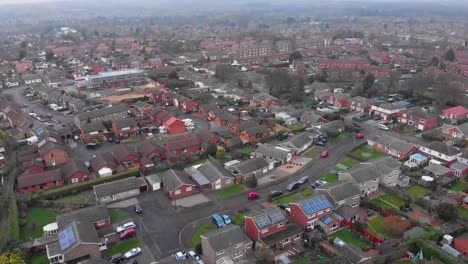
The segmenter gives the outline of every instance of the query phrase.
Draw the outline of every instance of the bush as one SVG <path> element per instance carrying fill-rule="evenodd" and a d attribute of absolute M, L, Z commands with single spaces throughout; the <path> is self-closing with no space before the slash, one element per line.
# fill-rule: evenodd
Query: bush
<path fill-rule="evenodd" d="M 197 254 L 201 255 L 203 253 L 202 249 L 202 245 L 201 243 L 197 243 L 195 246 L 195 250 Z"/>
<path fill-rule="evenodd" d="M 245 179 L 244 185 L 249 188 L 253 188 L 257 186 L 258 182 L 257 183 L 257 178 L 254 176 L 250 176 Z"/>
<path fill-rule="evenodd" d="M 458 211 L 456 207 L 452 204 L 448 203 L 442 203 L 437 207 L 437 211 L 439 218 L 445 221 L 452 221 L 457 219 L 458 215 Z"/>

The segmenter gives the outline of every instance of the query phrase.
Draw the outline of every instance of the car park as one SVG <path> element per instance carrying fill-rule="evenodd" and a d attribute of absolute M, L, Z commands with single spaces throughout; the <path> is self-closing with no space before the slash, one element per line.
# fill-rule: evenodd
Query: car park
<path fill-rule="evenodd" d="M 309 180 L 310 182 L 310 177 L 309 176 L 305 176 L 301 178 L 301 180 L 300 178 L 298 182 L 301 184 L 304 184 L 308 182 Z"/>
<path fill-rule="evenodd" d="M 223 220 L 226 226 L 227 225 L 228 225 L 232 223 L 232 222 L 229 216 L 227 215 L 222 215 Z"/>
<path fill-rule="evenodd" d="M 123 254 L 119 253 L 112 255 L 110 259 L 109 258 L 109 263 L 120 263 L 124 261 L 124 257 Z"/>
<path fill-rule="evenodd" d="M 131 237 L 136 236 L 136 230 L 133 228 L 129 228 L 131 229 L 128 229 L 119 234 L 120 239 L 126 239 Z"/>
<path fill-rule="evenodd" d="M 272 198 L 278 197 L 284 194 L 283 193 L 282 191 L 271 191 L 270 194 Z"/>
<path fill-rule="evenodd" d="M 130 250 L 124 254 L 124 257 L 127 259 L 134 257 L 142 253 L 140 252 L 142 251 L 140 247 L 135 247 L 137 248 L 134 248 Z"/>
<path fill-rule="evenodd" d="M 123 225 L 116 228 L 116 232 L 119 233 L 121 233 L 125 231 L 126 230 L 131 229 L 136 227 L 137 226 L 133 223 L 135 222 L 128 222 L 124 224 Z"/>
<path fill-rule="evenodd" d="M 287 188 L 288 191 L 292 191 L 298 189 L 301 184 L 298 182 L 293 182 L 289 184 Z"/>
<path fill-rule="evenodd" d="M 324 150 L 321 154 L 321 157 L 324 158 L 328 157 L 329 155 L 329 151 L 328 150 Z"/>
<path fill-rule="evenodd" d="M 248 198 L 249 200 L 258 199 L 260 196 L 260 194 L 256 192 L 249 192 L 248 194 Z"/>
<path fill-rule="evenodd" d="M 225 224 L 223 218 L 218 214 L 213 214 L 211 217 L 212 222 L 219 228 L 220 228 L 224 226 L 225 226 Z"/>
<path fill-rule="evenodd" d="M 135 211 L 137 214 L 141 214 L 143 211 L 142 207 L 138 204 L 135 204 L 134 207 Z"/>

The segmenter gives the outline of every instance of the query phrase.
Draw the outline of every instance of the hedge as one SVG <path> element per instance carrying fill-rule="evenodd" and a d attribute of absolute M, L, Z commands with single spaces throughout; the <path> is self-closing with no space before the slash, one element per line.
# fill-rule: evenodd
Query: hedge
<path fill-rule="evenodd" d="M 10 221 L 9 240 L 12 241 L 19 241 L 20 239 L 19 215 L 16 199 L 14 196 L 12 196 L 9 208 Z"/>
<path fill-rule="evenodd" d="M 66 195 L 73 194 L 87 190 L 91 189 L 95 185 L 103 183 L 110 182 L 132 176 L 139 176 L 139 169 L 128 170 L 128 171 L 103 178 L 98 178 L 84 182 L 71 185 L 68 185 L 52 189 L 46 190 L 36 193 L 32 195 L 31 200 L 36 201 L 34 200 L 48 199 L 52 198 L 53 199 Z"/>
<path fill-rule="evenodd" d="M 420 249 L 423 251 L 423 255 L 425 258 L 429 258 L 434 257 L 446 264 L 448 264 L 455 263 L 451 260 L 454 258 L 448 258 L 441 253 L 438 249 L 436 249 L 431 245 L 424 241 L 420 239 L 416 239 L 410 242 L 410 244 L 414 244 Z M 461 263 L 463 262 L 458 262 Z"/>

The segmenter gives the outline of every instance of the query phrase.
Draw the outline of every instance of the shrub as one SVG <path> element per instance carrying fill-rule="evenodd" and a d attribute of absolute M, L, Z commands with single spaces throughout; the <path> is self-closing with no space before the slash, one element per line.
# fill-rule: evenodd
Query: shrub
<path fill-rule="evenodd" d="M 244 185 L 249 188 L 253 188 L 257 186 L 258 182 L 257 183 L 257 178 L 254 176 L 250 176 L 245 179 Z"/>
<path fill-rule="evenodd" d="M 197 254 L 201 255 L 203 253 L 202 249 L 202 245 L 201 243 L 197 243 L 195 246 L 195 250 Z"/>

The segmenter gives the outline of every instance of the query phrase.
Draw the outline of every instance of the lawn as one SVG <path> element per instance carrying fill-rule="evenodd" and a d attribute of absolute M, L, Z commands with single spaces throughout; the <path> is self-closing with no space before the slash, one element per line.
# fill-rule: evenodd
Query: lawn
<path fill-rule="evenodd" d="M 345 166 L 348 167 L 356 167 L 360 165 L 360 163 L 359 161 L 354 159 L 347 156 L 346 156 L 342 158 L 339 163 L 340 163 Z"/>
<path fill-rule="evenodd" d="M 107 209 L 109 210 L 109 214 L 111 219 L 111 222 L 114 223 L 120 222 L 124 220 L 129 218 L 129 217 L 128 213 L 124 210 L 120 209 Z"/>
<path fill-rule="evenodd" d="M 61 202 L 74 203 L 83 203 L 85 202 L 85 198 L 80 196 L 66 196 L 56 200 L 57 201 Z"/>
<path fill-rule="evenodd" d="M 241 193 L 245 190 L 244 186 L 239 184 L 237 184 L 225 189 L 219 190 L 217 192 L 218 196 L 223 197 L 231 196 L 236 194 Z"/>
<path fill-rule="evenodd" d="M 206 159 L 202 159 L 200 160 L 199 160 L 195 162 L 188 164 L 184 165 L 184 168 L 188 168 L 198 165 L 204 164 L 206 161 Z"/>
<path fill-rule="evenodd" d="M 468 209 L 462 208 L 464 207 L 460 207 L 457 209 L 460 216 L 466 219 L 468 219 Z"/>
<path fill-rule="evenodd" d="M 428 189 L 421 186 L 415 186 L 408 188 L 406 191 L 406 193 L 412 197 L 414 199 L 416 199 L 429 193 L 429 191 Z"/>
<path fill-rule="evenodd" d="M 376 235 L 386 235 L 384 234 L 383 223 L 384 217 L 380 215 L 379 215 L 368 221 L 368 231 L 375 234 Z"/>
<path fill-rule="evenodd" d="M 339 176 L 331 172 L 329 173 L 327 173 L 322 179 L 322 180 L 328 182 L 326 183 L 330 183 L 338 181 L 339 177 Z"/>
<path fill-rule="evenodd" d="M 304 154 L 305 157 L 311 158 L 315 158 L 321 154 L 321 153 L 324 149 L 324 147 L 316 146 L 314 146 L 311 150 Z"/>
<path fill-rule="evenodd" d="M 406 204 L 405 201 L 404 201 L 398 197 L 391 194 L 386 194 L 380 197 L 379 198 L 384 200 L 394 205 L 399 208 L 400 206 L 404 206 Z"/>
<path fill-rule="evenodd" d="M 372 204 L 373 204 L 378 206 L 384 209 L 399 209 L 395 207 L 394 207 L 391 205 L 385 202 L 379 198 L 378 198 L 371 200 Z"/>
<path fill-rule="evenodd" d="M 236 224 L 239 225 L 243 225 L 245 218 L 244 220 L 245 213 L 239 213 L 237 214 L 232 217 L 232 221 Z"/>
<path fill-rule="evenodd" d="M 299 194 L 303 196 L 310 196 L 314 194 L 314 193 L 313 189 L 307 188 L 302 191 L 283 196 L 273 201 L 276 204 L 287 204 L 294 201 L 297 194 Z"/>
<path fill-rule="evenodd" d="M 30 258 L 30 264 L 49 264 L 49 263 L 48 259 L 46 255 L 42 255 L 38 256 L 34 256 Z"/>
<path fill-rule="evenodd" d="M 245 155 L 249 155 L 253 152 L 253 148 L 249 146 L 247 146 L 243 148 L 240 152 Z"/>
<path fill-rule="evenodd" d="M 31 239 L 38 238 L 43 236 L 43 226 L 52 223 L 56 221 L 56 214 L 50 209 L 41 208 L 35 207 L 31 207 L 26 218 L 26 225 L 22 228 L 21 233 L 21 241 L 28 241 Z"/>
<path fill-rule="evenodd" d="M 344 132 L 335 137 L 328 137 L 326 138 L 327 142 L 332 143 L 338 143 L 350 136 L 354 135 L 354 133 L 348 132 Z"/>
<path fill-rule="evenodd" d="M 213 224 L 201 224 L 200 226 L 195 233 L 192 238 L 192 246 L 194 249 L 196 245 L 202 242 L 200 236 L 209 232 L 217 229 L 217 227 Z"/>
<path fill-rule="evenodd" d="M 298 131 L 304 128 L 304 125 L 300 123 L 295 123 L 297 124 L 293 124 L 287 127 L 292 131 Z"/>
<path fill-rule="evenodd" d="M 360 239 L 357 235 L 346 228 L 339 231 L 330 235 L 330 237 L 335 238 L 337 237 L 343 241 L 347 243 L 348 243 L 352 244 L 361 249 L 366 248 L 369 246 L 366 242 Z"/>
<path fill-rule="evenodd" d="M 351 154 L 357 157 L 359 157 L 366 161 L 369 160 L 377 158 L 386 156 L 385 154 L 378 151 L 374 149 L 370 148 L 366 145 L 364 145 L 360 147 L 351 152 Z"/>
<path fill-rule="evenodd" d="M 451 190 L 456 191 L 463 191 L 467 189 L 468 189 L 468 182 L 460 182 L 456 183 L 456 184 L 452 186 Z"/>
<path fill-rule="evenodd" d="M 133 238 L 125 241 L 121 243 L 119 243 L 115 245 L 109 249 L 104 253 L 107 258 L 108 256 L 108 258 L 115 254 L 120 253 L 124 254 L 126 252 L 133 248 L 140 246 L 140 242 L 137 238 Z"/>
<path fill-rule="evenodd" d="M 307 264 L 311 262 L 306 258 L 304 257 L 297 257 L 299 258 L 295 258 L 294 261 L 295 264 Z"/>

